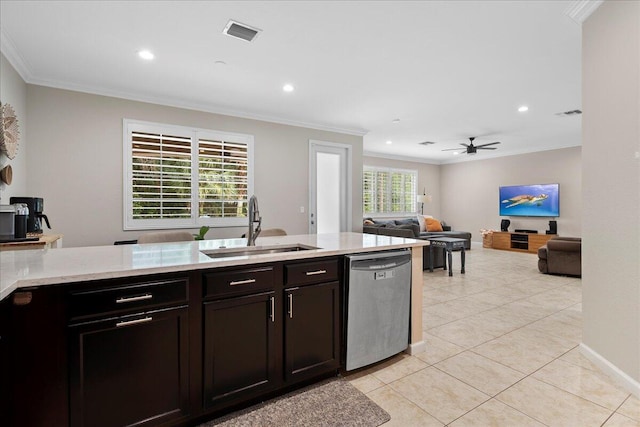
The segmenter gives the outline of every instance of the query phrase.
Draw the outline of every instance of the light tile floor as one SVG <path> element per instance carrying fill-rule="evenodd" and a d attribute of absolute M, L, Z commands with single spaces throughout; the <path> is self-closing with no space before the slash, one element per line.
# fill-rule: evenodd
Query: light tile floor
<path fill-rule="evenodd" d="M 413 356 L 402 354 L 346 376 L 348 380 L 388 412 L 392 419 L 383 426 L 507 426 L 550 426 L 587 427 L 640 426 L 640 400 L 616 385 L 580 354 L 578 346 L 581 341 L 581 279 L 544 275 L 537 271 L 537 255 L 473 247 L 467 254 L 465 275 L 460 274 L 459 256 L 454 253 L 454 276 L 450 277 L 441 269 L 424 273 L 423 316 L 423 334 L 428 350 Z"/>

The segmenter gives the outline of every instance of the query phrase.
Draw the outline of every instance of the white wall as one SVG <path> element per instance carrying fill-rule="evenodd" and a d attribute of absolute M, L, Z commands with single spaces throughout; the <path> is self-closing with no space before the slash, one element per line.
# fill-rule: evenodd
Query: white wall
<path fill-rule="evenodd" d="M 583 242 L 583 342 L 589 354 L 605 368 L 628 380 L 626 384 L 640 398 L 640 61 L 640 1 L 606 1 L 583 23 L 583 176 L 584 182 L 583 201 L 585 206 Z"/>
<path fill-rule="evenodd" d="M 19 145 L 17 155 L 13 160 L 9 160 L 4 154 L 0 154 L 0 170 L 7 165 L 11 165 L 13 173 L 13 179 L 10 187 L 0 182 L 0 204 L 9 204 L 10 197 L 15 196 L 30 196 L 27 192 L 27 159 L 28 155 L 27 148 L 27 85 L 16 71 L 7 60 L 4 55 L 0 54 L 0 102 L 10 104 L 15 110 L 19 125 L 20 131 Z"/>
<path fill-rule="evenodd" d="M 362 163 L 366 166 L 385 167 L 418 171 L 418 183 L 417 190 L 420 195 L 426 188 L 426 193 L 432 195 L 432 202 L 424 205 L 424 215 L 431 215 L 435 218 L 444 220 L 448 223 L 447 218 L 442 218 L 440 215 L 441 197 L 440 192 L 440 166 L 438 165 L 416 162 L 411 162 L 364 155 Z M 418 213 L 421 206 L 417 205 Z"/>
<path fill-rule="evenodd" d="M 572 147 L 563 149 L 442 165 L 440 170 L 441 174 L 442 216 L 457 229 L 471 232 L 473 241 L 482 242 L 481 229 L 489 229 L 500 230 L 500 219 L 511 219 L 510 231 L 517 229 L 534 229 L 543 234 L 547 230 L 550 218 L 499 217 L 499 186 L 511 185 L 559 183 L 560 192 L 560 216 L 556 218 L 558 225 L 558 234 L 565 236 L 580 236 L 582 207 L 581 200 L 581 147 Z"/>
<path fill-rule="evenodd" d="M 281 227 L 291 234 L 308 233 L 308 146 L 309 139 L 351 144 L 353 148 L 353 230 L 361 229 L 362 209 L 361 205 L 362 137 L 170 107 L 32 85 L 27 85 L 30 145 L 28 189 L 31 195 L 45 198 L 44 209 L 56 231 L 64 234 L 64 246 L 108 245 L 117 240 L 136 239 L 143 231 L 123 232 L 122 161 L 122 119 L 126 118 L 209 129 L 252 134 L 255 138 L 255 193 L 259 199 L 264 228 Z M 240 237 L 246 230 L 242 228 L 216 228 L 207 233 L 207 238 Z M 305 207 L 305 213 L 300 213 L 300 206 Z"/>

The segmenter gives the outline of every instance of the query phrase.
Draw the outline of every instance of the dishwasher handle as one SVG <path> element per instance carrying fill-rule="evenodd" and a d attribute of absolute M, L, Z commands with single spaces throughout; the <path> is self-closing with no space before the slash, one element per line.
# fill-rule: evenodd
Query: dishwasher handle
<path fill-rule="evenodd" d="M 351 261 L 349 268 L 352 270 L 368 271 L 389 269 L 393 268 L 397 268 L 411 262 L 411 256 L 403 254 L 403 256 L 388 257 L 372 259 L 366 259 Z"/>

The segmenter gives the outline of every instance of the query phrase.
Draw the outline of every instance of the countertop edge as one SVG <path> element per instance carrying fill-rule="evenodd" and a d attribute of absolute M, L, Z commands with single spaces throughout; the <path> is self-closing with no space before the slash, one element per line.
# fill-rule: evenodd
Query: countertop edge
<path fill-rule="evenodd" d="M 53 273 L 32 277 L 28 274 L 9 283 L 2 283 L 0 290 L 0 302 L 13 292 L 19 289 L 26 289 L 49 285 L 74 283 L 116 278 L 133 277 L 167 273 L 211 269 L 274 262 L 344 255 L 352 253 L 375 252 L 393 249 L 420 247 L 428 246 L 429 241 L 385 236 L 368 235 L 357 233 L 336 233 L 336 240 L 341 242 L 342 236 L 353 239 L 359 236 L 371 236 L 378 237 L 375 246 L 369 246 L 337 248 L 323 248 L 312 250 L 243 256 L 215 259 L 209 258 L 199 251 L 227 247 L 229 240 L 208 240 L 203 244 L 196 242 L 184 242 L 179 245 L 188 245 L 192 253 L 194 249 L 202 257 L 197 261 L 176 263 L 160 266 L 152 265 L 145 267 L 115 268 L 73 274 L 57 275 Z M 264 245 L 276 245 L 298 243 L 311 244 L 309 236 L 314 236 L 317 241 L 331 235 L 292 235 L 281 237 L 266 237 L 261 240 Z M 144 246 L 154 249 L 160 249 L 157 256 L 161 256 L 161 249 L 177 243 L 163 243 L 150 245 L 131 245 L 139 248 Z M 38 250 L 44 258 L 49 251 L 67 251 L 75 248 Z M 114 250 L 115 246 L 94 247 L 95 249 Z M 237 241 L 242 239 L 233 239 Z"/>

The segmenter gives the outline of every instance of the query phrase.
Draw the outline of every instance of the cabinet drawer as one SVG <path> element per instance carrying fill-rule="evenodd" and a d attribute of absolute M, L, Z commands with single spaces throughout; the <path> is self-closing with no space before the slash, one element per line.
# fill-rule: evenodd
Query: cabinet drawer
<path fill-rule="evenodd" d="M 331 260 L 325 260 L 292 264 L 285 265 L 285 285 L 298 285 L 325 282 L 338 280 L 338 259 L 333 259 Z"/>
<path fill-rule="evenodd" d="M 80 290 L 70 293 L 70 312 L 71 318 L 102 316 L 108 314 L 156 307 L 187 302 L 187 290 L 188 280 L 185 278 L 151 282 L 135 283 L 122 286 L 103 288 L 84 291 Z"/>
<path fill-rule="evenodd" d="M 233 294 L 251 293 L 256 291 L 273 288 L 275 281 L 275 274 L 273 266 L 264 266 L 260 267 L 250 268 L 239 270 L 234 270 L 223 272 L 208 273 L 204 274 L 204 286 L 205 297 Z"/>

